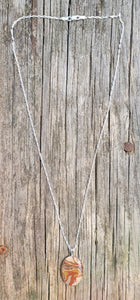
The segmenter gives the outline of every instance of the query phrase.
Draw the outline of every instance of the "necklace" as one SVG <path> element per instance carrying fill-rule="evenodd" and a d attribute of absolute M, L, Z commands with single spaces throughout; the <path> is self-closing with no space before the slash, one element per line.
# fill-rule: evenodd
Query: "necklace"
<path fill-rule="evenodd" d="M 61 275 L 64 282 L 69 285 L 74 286 L 78 284 L 81 280 L 83 276 L 83 266 L 81 261 L 73 255 L 78 243 L 78 239 L 81 225 L 85 209 L 85 205 L 87 200 L 87 196 L 88 192 L 94 165 L 99 147 L 103 134 L 106 122 L 108 118 L 109 113 L 112 100 L 112 96 L 116 80 L 119 63 L 120 53 L 124 32 L 124 23 L 122 20 L 120 12 L 118 15 L 104 16 L 83 16 L 75 15 L 77 16 L 59 17 L 55 17 L 43 15 L 35 15 L 23 16 L 15 20 L 11 28 L 12 48 L 14 56 L 18 71 L 20 81 L 26 107 L 28 116 L 29 118 L 31 127 L 36 145 L 38 153 L 46 178 L 54 205 L 61 232 L 68 249 L 69 256 L 65 257 L 61 264 Z M 90 19 L 100 20 L 109 19 L 118 19 L 121 26 L 121 33 L 118 47 L 117 58 L 113 79 L 110 91 L 108 106 L 103 124 L 93 157 L 90 173 L 88 179 L 87 185 L 85 189 L 84 197 L 79 223 L 77 230 L 75 242 L 74 247 L 71 247 L 65 235 L 64 229 L 62 225 L 58 209 L 53 191 L 48 174 L 41 152 L 39 144 L 32 119 L 30 111 L 27 97 L 21 73 L 20 67 L 16 53 L 15 41 L 14 34 L 14 28 L 17 23 L 22 20 L 29 19 L 31 18 L 36 18 L 52 20 L 57 20 L 71 22 L 69 21 L 74 21 Z"/>

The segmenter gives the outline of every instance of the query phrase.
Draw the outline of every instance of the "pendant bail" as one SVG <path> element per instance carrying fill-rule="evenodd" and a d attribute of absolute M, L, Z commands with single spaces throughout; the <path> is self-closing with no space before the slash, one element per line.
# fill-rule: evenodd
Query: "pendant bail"
<path fill-rule="evenodd" d="M 69 256 L 73 257 L 74 255 L 74 250 L 70 248 L 68 248 L 68 252 Z"/>
<path fill-rule="evenodd" d="M 72 258 L 74 255 L 74 250 L 72 250 L 70 251 Z"/>

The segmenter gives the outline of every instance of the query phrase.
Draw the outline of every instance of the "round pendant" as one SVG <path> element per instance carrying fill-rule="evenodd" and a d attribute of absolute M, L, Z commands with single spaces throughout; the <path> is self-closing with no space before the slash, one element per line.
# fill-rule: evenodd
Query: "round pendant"
<path fill-rule="evenodd" d="M 62 261 L 61 268 L 61 275 L 64 282 L 68 285 L 72 286 L 76 286 L 81 280 L 83 276 L 83 266 L 81 261 L 77 258 L 73 256 L 68 256 Z"/>

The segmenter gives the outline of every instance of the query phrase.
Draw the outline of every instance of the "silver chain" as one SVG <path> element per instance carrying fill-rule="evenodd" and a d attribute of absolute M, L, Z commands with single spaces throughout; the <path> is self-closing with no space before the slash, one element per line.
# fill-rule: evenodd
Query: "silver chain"
<path fill-rule="evenodd" d="M 117 75 L 119 64 L 120 53 L 124 32 L 124 23 L 122 20 L 120 12 L 118 15 L 104 16 L 81 16 L 77 15 L 75 16 L 61 17 L 57 17 L 42 15 L 35 15 L 23 16 L 14 21 L 11 28 L 12 48 L 16 63 L 19 75 L 21 86 L 23 93 L 27 111 L 30 122 L 30 123 L 35 141 L 40 159 L 40 160 L 42 164 L 47 181 L 56 212 L 57 217 L 63 238 L 71 254 L 74 252 L 77 247 L 80 228 L 84 213 L 86 201 L 92 174 L 98 150 L 103 134 L 106 122 L 108 118 L 108 116 L 110 109 L 114 87 Z M 36 18 L 53 20 L 68 21 L 68 22 L 73 21 L 83 20 L 90 19 L 100 20 L 107 19 L 118 19 L 121 25 L 121 34 L 119 42 L 118 50 L 117 55 L 117 60 L 114 73 L 112 84 L 110 91 L 108 106 L 106 114 L 100 134 L 96 148 L 93 158 L 90 172 L 87 185 L 85 189 L 83 204 L 76 236 L 74 247 L 72 249 L 65 235 L 63 227 L 61 221 L 58 209 L 53 191 L 51 185 L 47 170 L 42 156 L 39 144 L 34 126 L 31 115 L 30 111 L 27 97 L 24 86 L 22 77 L 19 63 L 17 57 L 15 47 L 14 28 L 17 23 L 22 20 L 26 19 L 30 19 L 31 18 Z"/>

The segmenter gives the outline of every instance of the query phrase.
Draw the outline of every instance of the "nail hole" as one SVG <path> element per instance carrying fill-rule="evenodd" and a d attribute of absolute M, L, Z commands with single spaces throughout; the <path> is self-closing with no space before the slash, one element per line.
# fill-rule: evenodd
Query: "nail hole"
<path fill-rule="evenodd" d="M 134 150 L 134 144 L 133 144 L 129 142 L 125 142 L 124 145 L 124 151 L 128 153 L 135 151 Z"/>
<path fill-rule="evenodd" d="M 0 245 L 0 255 L 4 255 L 2 254 L 7 255 L 9 251 L 9 247 L 6 245 Z"/>

